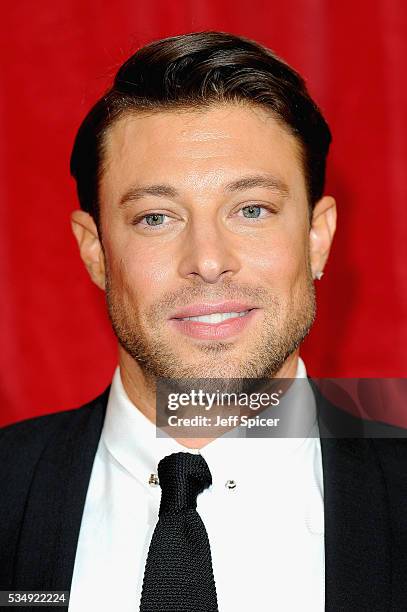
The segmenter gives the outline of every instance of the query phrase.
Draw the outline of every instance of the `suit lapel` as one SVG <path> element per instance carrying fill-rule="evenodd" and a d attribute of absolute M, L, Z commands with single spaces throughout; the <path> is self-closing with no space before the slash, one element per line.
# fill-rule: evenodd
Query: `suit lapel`
<path fill-rule="evenodd" d="M 339 424 L 337 409 L 321 396 L 317 394 L 317 404 L 320 428 L 324 487 L 325 527 L 325 599 L 327 612 L 352 612 L 360 610 L 384 612 L 390 608 L 391 594 L 391 556 L 390 543 L 391 539 L 389 510 L 383 475 L 377 462 L 373 447 L 369 439 L 355 438 L 334 438 L 335 432 L 329 427 L 332 422 Z M 345 421 L 349 418 L 344 414 Z"/>
<path fill-rule="evenodd" d="M 18 587 L 35 590 L 70 590 L 77 544 L 86 495 L 93 463 L 103 424 L 109 388 L 104 393 L 86 407 L 73 411 L 65 427 L 60 429 L 47 447 L 39 460 L 31 487 L 21 531 L 14 572 L 14 584 Z"/>

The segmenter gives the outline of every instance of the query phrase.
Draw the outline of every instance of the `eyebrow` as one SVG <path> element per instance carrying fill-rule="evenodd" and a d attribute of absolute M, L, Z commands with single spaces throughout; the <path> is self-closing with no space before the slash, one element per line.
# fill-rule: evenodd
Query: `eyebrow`
<path fill-rule="evenodd" d="M 287 184 L 277 177 L 267 174 L 257 174 L 243 177 L 226 184 L 223 188 L 225 192 L 233 193 L 247 190 L 258 187 L 270 189 L 278 193 L 286 199 L 289 195 L 289 189 Z M 165 198 L 177 198 L 180 194 L 175 188 L 168 184 L 153 184 L 141 187 L 134 186 L 127 190 L 120 199 L 119 203 L 119 207 L 125 207 L 128 203 L 136 201 L 146 196 L 151 196 Z"/>

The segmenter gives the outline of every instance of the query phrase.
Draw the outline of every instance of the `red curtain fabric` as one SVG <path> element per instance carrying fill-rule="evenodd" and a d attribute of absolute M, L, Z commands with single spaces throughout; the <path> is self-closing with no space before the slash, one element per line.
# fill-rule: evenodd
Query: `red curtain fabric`
<path fill-rule="evenodd" d="M 68 171 L 69 154 L 76 129 L 87 110 L 107 86 L 121 62 L 139 46 L 156 38 L 192 31 L 217 29 L 251 37 L 269 46 L 301 72 L 332 127 L 334 138 L 329 164 L 328 191 L 338 199 L 338 232 L 325 276 L 318 285 L 318 319 L 301 353 L 312 376 L 341 377 L 407 377 L 407 171 L 407 77 L 407 3 L 403 0 L 368 0 L 332 2 L 325 0 L 253 0 L 239 3 L 231 0 L 116 0 L 19 1 L 2 7 L 2 91 L 0 99 L 1 145 L 0 183 L 2 211 L 0 233 L 1 346 L 0 359 L 1 424 L 52 411 L 74 407 L 95 396 L 108 385 L 116 362 L 116 345 L 105 311 L 103 294 L 91 284 L 79 258 L 69 223 L 69 213 L 77 206 L 74 187 Z"/>

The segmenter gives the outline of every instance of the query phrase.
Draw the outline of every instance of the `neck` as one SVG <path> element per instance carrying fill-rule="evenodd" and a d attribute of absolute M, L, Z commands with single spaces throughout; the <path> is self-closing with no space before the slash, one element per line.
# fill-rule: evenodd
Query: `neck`
<path fill-rule="evenodd" d="M 156 423 L 156 404 L 155 379 L 146 375 L 137 362 L 119 345 L 119 358 L 120 374 L 123 386 L 128 397 L 138 410 L 154 424 Z M 274 378 L 295 378 L 298 366 L 299 348 L 288 357 L 279 371 L 275 374 Z M 216 438 L 211 438 L 175 438 L 179 443 L 188 448 L 200 449 Z"/>

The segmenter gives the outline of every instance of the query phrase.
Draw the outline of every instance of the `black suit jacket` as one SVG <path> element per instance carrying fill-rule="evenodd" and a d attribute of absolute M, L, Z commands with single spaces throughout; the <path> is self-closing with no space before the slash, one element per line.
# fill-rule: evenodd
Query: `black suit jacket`
<path fill-rule="evenodd" d="M 323 464 L 325 523 L 325 572 L 326 610 L 330 612 L 363 612 L 407 611 L 407 441 L 400 437 L 400 430 L 394 429 L 395 439 L 358 438 L 365 424 L 333 407 L 312 384 L 316 394 Z M 103 425 L 109 390 L 109 386 L 103 394 L 81 408 L 27 420 L 0 430 L 0 590 L 70 590 L 80 525 L 92 467 Z M 343 432 L 354 432 L 355 438 L 325 437 Z M 269 602 L 272 609 L 272 583 Z"/>

